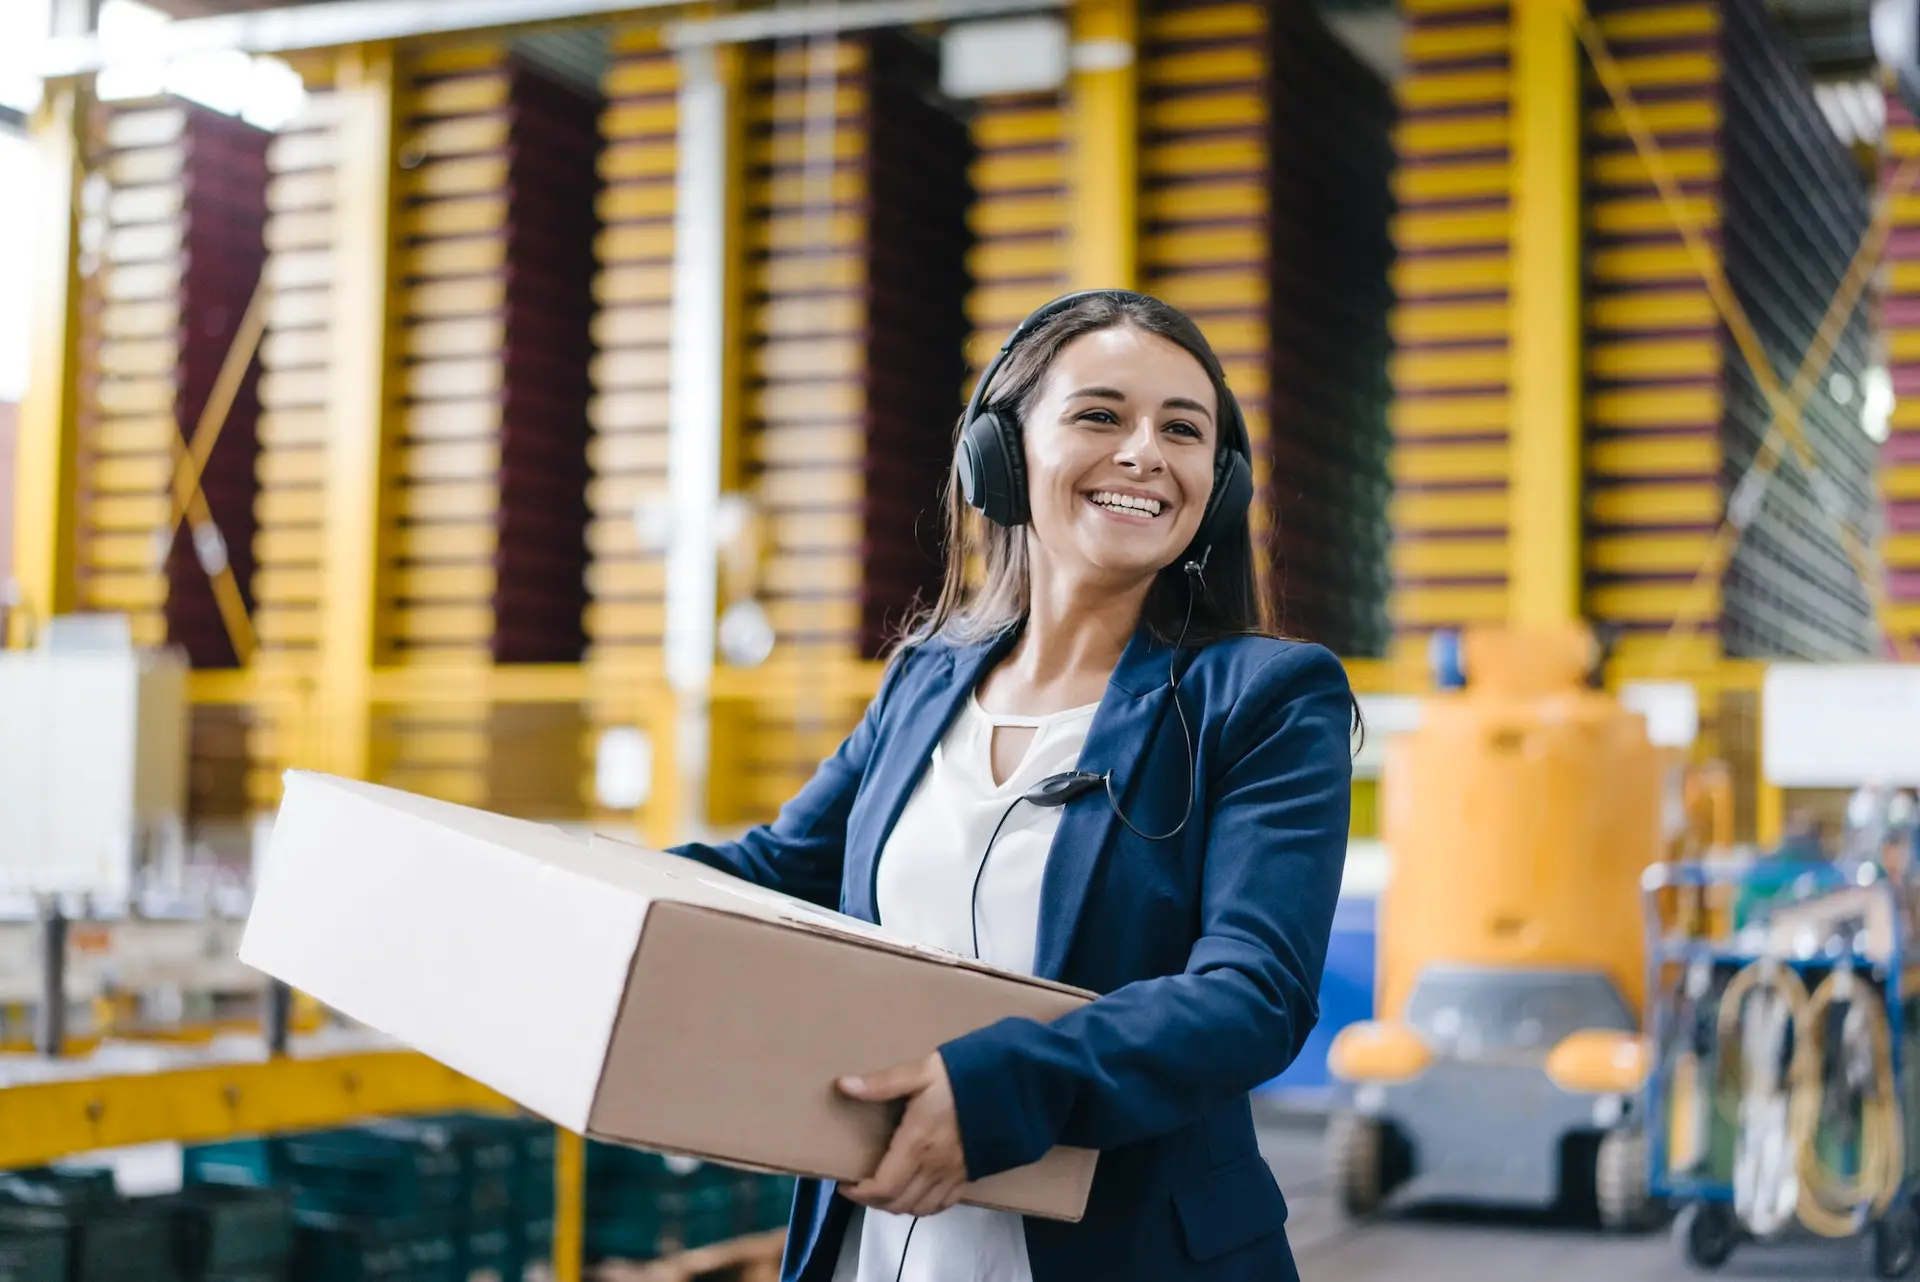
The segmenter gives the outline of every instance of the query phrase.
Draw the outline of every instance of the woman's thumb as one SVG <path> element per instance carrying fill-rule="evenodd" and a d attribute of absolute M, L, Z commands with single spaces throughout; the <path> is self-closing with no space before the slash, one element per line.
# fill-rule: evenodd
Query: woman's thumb
<path fill-rule="evenodd" d="M 923 1064 L 917 1061 L 866 1074 L 842 1077 L 838 1084 L 843 1092 L 855 1098 L 870 1101 L 886 1101 L 913 1094 L 925 1084 Z"/>

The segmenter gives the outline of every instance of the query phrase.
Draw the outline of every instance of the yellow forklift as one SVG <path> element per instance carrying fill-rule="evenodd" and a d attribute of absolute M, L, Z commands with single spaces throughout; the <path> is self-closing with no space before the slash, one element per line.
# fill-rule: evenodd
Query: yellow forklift
<path fill-rule="evenodd" d="M 1343 1028 L 1328 1054 L 1338 1100 L 1327 1133 L 1329 1173 L 1350 1216 L 1416 1202 L 1541 1208 L 1584 1204 L 1607 1226 L 1635 1227 L 1648 1216 L 1647 1157 L 1634 1113 L 1644 1075 L 1641 1029 L 1646 993 L 1640 876 L 1663 857 L 1662 761 L 1642 718 L 1599 689 L 1603 654 L 1589 629 L 1473 629 L 1435 663 L 1439 691 L 1423 703 L 1419 726 L 1389 742 L 1382 785 L 1383 833 L 1392 865 L 1378 908 L 1375 1019 Z"/>

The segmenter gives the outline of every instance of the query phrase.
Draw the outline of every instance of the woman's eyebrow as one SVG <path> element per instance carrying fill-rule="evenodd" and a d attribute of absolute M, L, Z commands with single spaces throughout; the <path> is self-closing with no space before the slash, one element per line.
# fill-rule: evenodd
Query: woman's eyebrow
<path fill-rule="evenodd" d="M 1094 386 L 1076 390 L 1068 395 L 1067 400 L 1086 398 L 1124 402 L 1127 396 L 1121 391 L 1112 387 Z M 1179 409 L 1198 413 L 1211 420 L 1214 416 L 1202 403 L 1184 397 L 1172 397 L 1163 401 L 1163 408 Z"/>
<path fill-rule="evenodd" d="M 1199 413 L 1211 420 L 1214 416 L 1204 405 L 1191 399 L 1183 397 L 1171 397 L 1162 402 L 1164 408 L 1182 409 Z"/>

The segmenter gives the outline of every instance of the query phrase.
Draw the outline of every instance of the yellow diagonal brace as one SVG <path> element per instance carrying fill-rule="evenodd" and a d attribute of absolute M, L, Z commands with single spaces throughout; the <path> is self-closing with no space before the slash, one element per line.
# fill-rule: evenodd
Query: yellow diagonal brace
<path fill-rule="evenodd" d="M 174 478 L 169 530 L 175 529 L 188 510 L 192 497 L 200 491 L 204 471 L 224 429 L 263 334 L 267 316 L 268 288 L 264 278 L 257 284 L 188 443 L 183 449 L 177 439 L 174 452 Z"/>
<path fill-rule="evenodd" d="M 1832 301 L 1804 355 L 1787 396 L 1789 415 L 1796 418 L 1805 410 L 1815 382 L 1830 357 L 1861 296 L 1883 256 L 1896 195 L 1905 192 L 1920 175 L 1920 157 L 1910 157 L 1900 166 L 1876 207 L 1867 230 Z M 1712 587 L 1725 572 L 1743 532 L 1730 515 L 1717 530 L 1702 567 L 1690 585 L 1681 610 L 1660 651 L 1661 670 L 1674 661 L 1687 637 L 1696 632 L 1704 618 Z M 1781 449 L 1786 426 L 1778 420 L 1770 425 L 1750 470 L 1760 478 L 1770 477 L 1784 457 Z M 1904 640 L 1896 635 L 1893 641 L 1898 648 Z M 1869 581 L 1870 593 L 1878 581 Z"/>
<path fill-rule="evenodd" d="M 1671 170 L 1603 36 L 1580 0 L 1566 0 L 1565 10 L 1603 86 L 1646 167 L 1719 314 L 1731 333 L 1772 411 L 1775 424 L 1795 449 L 1796 457 L 1812 482 L 1821 474 L 1819 462 L 1801 427 L 1800 413 L 1787 394 L 1747 314 L 1732 289 L 1721 264 L 1705 240 L 1694 211 L 1682 197 Z M 1858 532 L 1839 513 L 1832 513 L 1840 542 L 1878 616 L 1884 616 L 1884 591 Z M 1906 659 L 1907 639 L 1894 636 L 1897 654 Z M 1697 610 L 1700 593 L 1690 593 L 1686 606 Z M 1724 527 L 1715 541 L 1716 548 L 1729 540 Z M 1851 306 L 1841 316 L 1851 316 Z"/>
<path fill-rule="evenodd" d="M 188 443 L 182 441 L 176 431 L 172 439 L 174 478 L 167 537 L 173 538 L 183 517 L 188 517 L 193 528 L 209 527 L 220 533 L 202 489 L 204 471 L 226 423 L 264 331 L 267 312 L 267 291 L 264 279 L 257 284 Z M 258 637 L 228 558 L 223 557 L 221 565 L 209 574 L 218 612 L 238 663 L 245 667 L 258 650 Z"/>

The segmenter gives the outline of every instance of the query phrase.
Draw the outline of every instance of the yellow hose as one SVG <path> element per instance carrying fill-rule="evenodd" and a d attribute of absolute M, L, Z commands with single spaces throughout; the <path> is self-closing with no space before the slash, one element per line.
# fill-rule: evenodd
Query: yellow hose
<path fill-rule="evenodd" d="M 1798 1217 L 1808 1230 L 1832 1238 L 1852 1236 L 1858 1229 L 1857 1211 L 1869 1204 L 1875 1217 L 1883 1213 L 1901 1188 L 1905 1160 L 1902 1121 L 1892 1063 L 1890 1028 L 1883 1004 L 1874 988 L 1852 972 L 1834 971 L 1814 991 L 1804 1009 L 1805 1021 L 1796 1020 L 1796 1048 L 1791 1070 L 1790 1117 L 1799 1180 Z M 1826 1013 L 1837 999 L 1842 978 L 1852 990 L 1843 998 L 1864 1011 L 1872 1047 L 1874 1088 L 1860 1103 L 1860 1172 L 1853 1178 L 1836 1171 L 1820 1160 L 1817 1144 L 1821 1113 L 1828 1085 L 1824 1078 Z"/>

